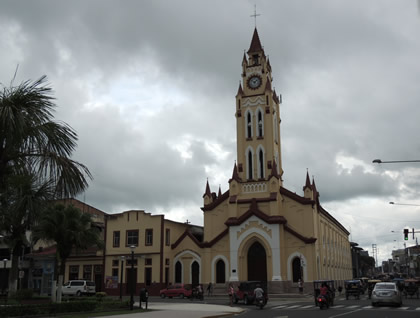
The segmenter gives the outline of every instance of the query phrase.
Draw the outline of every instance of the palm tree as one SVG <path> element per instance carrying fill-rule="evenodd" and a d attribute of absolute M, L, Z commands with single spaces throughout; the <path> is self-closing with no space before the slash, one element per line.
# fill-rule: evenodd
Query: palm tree
<path fill-rule="evenodd" d="M 40 202 L 54 198 L 63 198 L 76 196 L 88 187 L 88 179 L 93 179 L 87 167 L 80 163 L 71 159 L 71 155 L 76 146 L 77 135 L 73 129 L 65 123 L 53 121 L 53 111 L 56 106 L 51 95 L 52 91 L 46 82 L 47 77 L 43 76 L 34 82 L 26 81 L 17 86 L 6 87 L 0 84 L 3 88 L 0 92 L 0 211 L 0 230 L 10 244 L 12 257 L 12 267 L 9 277 L 9 291 L 16 291 L 18 269 L 17 258 L 25 244 L 25 233 L 36 219 L 39 204 L 33 204 L 33 199 L 37 198 Z M 32 195 L 23 195 L 25 189 L 33 188 Z M 50 196 L 40 196 L 45 190 L 49 191 Z M 18 219 L 17 214 L 21 216 L 26 222 Z"/>
<path fill-rule="evenodd" d="M 100 248 L 104 246 L 98 228 L 92 226 L 92 222 L 90 214 L 84 213 L 79 209 L 71 205 L 65 206 L 62 204 L 56 204 L 50 206 L 43 212 L 38 224 L 34 227 L 33 232 L 34 240 L 42 240 L 48 243 L 55 243 L 57 250 L 57 258 L 59 262 L 59 267 L 58 271 L 59 275 L 57 296 L 60 303 L 61 299 L 61 291 L 65 269 L 66 261 L 71 254 L 73 250 L 82 250 L 94 246 Z"/>

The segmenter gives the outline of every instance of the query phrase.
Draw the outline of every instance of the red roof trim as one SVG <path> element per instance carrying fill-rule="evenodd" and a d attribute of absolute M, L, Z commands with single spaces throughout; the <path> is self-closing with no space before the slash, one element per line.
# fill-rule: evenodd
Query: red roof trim
<path fill-rule="evenodd" d="M 210 210 L 212 210 L 228 198 L 229 198 L 229 190 L 228 190 L 220 196 L 214 201 L 203 207 L 200 209 L 204 212 Z"/>
<path fill-rule="evenodd" d="M 174 249 L 187 237 L 190 237 L 193 242 L 199 247 L 202 248 L 211 247 L 229 233 L 229 229 L 227 228 L 218 235 L 212 240 L 209 242 L 199 242 L 187 228 L 184 232 L 176 241 L 176 242 L 171 245 L 171 248 Z"/>
<path fill-rule="evenodd" d="M 289 226 L 285 225 L 284 226 L 284 230 L 288 232 L 301 240 L 305 243 L 308 244 L 312 244 L 316 242 L 317 238 L 311 237 L 309 238 L 302 235 L 290 228 Z"/>

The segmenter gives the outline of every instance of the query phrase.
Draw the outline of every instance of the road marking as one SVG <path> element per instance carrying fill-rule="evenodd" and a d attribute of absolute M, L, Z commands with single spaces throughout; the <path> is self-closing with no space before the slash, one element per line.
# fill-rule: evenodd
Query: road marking
<path fill-rule="evenodd" d="M 375 307 L 372 306 L 366 306 L 361 308 L 365 309 L 371 309 Z"/>
<path fill-rule="evenodd" d="M 289 306 L 288 309 L 292 309 L 300 307 L 302 305 L 291 305 L 293 306 Z"/>
<path fill-rule="evenodd" d="M 344 305 L 334 305 L 333 308 L 340 308 L 344 307 Z"/>
<path fill-rule="evenodd" d="M 418 307 L 414 310 L 419 311 L 420 311 L 420 307 Z"/>
<path fill-rule="evenodd" d="M 353 309 L 358 308 L 361 306 L 359 305 L 354 305 L 346 307 L 346 309 Z"/>
<path fill-rule="evenodd" d="M 278 306 L 271 308 L 274 309 L 281 309 L 287 307 L 287 305 L 281 305 L 283 306 Z"/>
<path fill-rule="evenodd" d="M 401 307 L 398 309 L 405 310 L 406 310 L 410 307 Z"/>
<path fill-rule="evenodd" d="M 336 315 L 332 316 L 327 317 L 329 318 L 334 318 L 342 316 L 351 314 L 362 310 L 363 309 L 359 309 L 351 311 Z"/>
<path fill-rule="evenodd" d="M 300 308 L 305 309 L 313 307 L 316 307 L 313 305 L 305 305 L 307 306 L 303 306 Z"/>

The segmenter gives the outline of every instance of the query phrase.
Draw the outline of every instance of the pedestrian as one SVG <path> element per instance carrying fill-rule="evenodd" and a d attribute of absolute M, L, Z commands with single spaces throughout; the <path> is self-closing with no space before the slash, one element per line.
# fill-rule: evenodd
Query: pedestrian
<path fill-rule="evenodd" d="M 301 279 L 298 280 L 298 285 L 299 293 L 302 294 L 303 292 L 303 280 Z"/>
<path fill-rule="evenodd" d="M 231 285 L 230 283 L 228 291 L 230 303 L 230 307 L 231 306 L 233 305 L 234 289 L 232 283 Z"/>
<path fill-rule="evenodd" d="M 207 290 L 208 296 L 209 298 L 212 294 L 213 290 L 213 286 L 211 282 L 208 284 Z"/>

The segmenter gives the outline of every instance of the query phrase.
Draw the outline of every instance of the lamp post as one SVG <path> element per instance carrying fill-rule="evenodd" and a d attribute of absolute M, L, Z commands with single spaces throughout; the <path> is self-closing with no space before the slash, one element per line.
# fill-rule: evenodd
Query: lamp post
<path fill-rule="evenodd" d="M 375 159 L 371 162 L 374 163 L 379 163 L 377 164 L 385 163 L 409 163 L 420 162 L 420 160 L 405 160 L 389 161 L 384 161 L 380 159 Z"/>
<path fill-rule="evenodd" d="M 3 293 L 5 293 L 7 281 L 6 268 L 7 263 L 8 259 L 4 258 L 6 259 L 3 259 L 4 269 L 4 282 L 2 287 L 3 289 Z M 5 302 L 7 302 L 7 295 L 5 295 Z"/>
<path fill-rule="evenodd" d="M 130 290 L 130 310 L 133 310 L 134 300 L 134 252 L 135 246 L 133 245 L 130 246 L 131 252 L 131 265 Z"/>
<path fill-rule="evenodd" d="M 122 299 L 122 290 L 123 280 L 124 266 L 124 262 L 125 256 L 122 256 L 120 257 L 121 261 L 121 267 L 120 284 L 120 302 Z"/>

